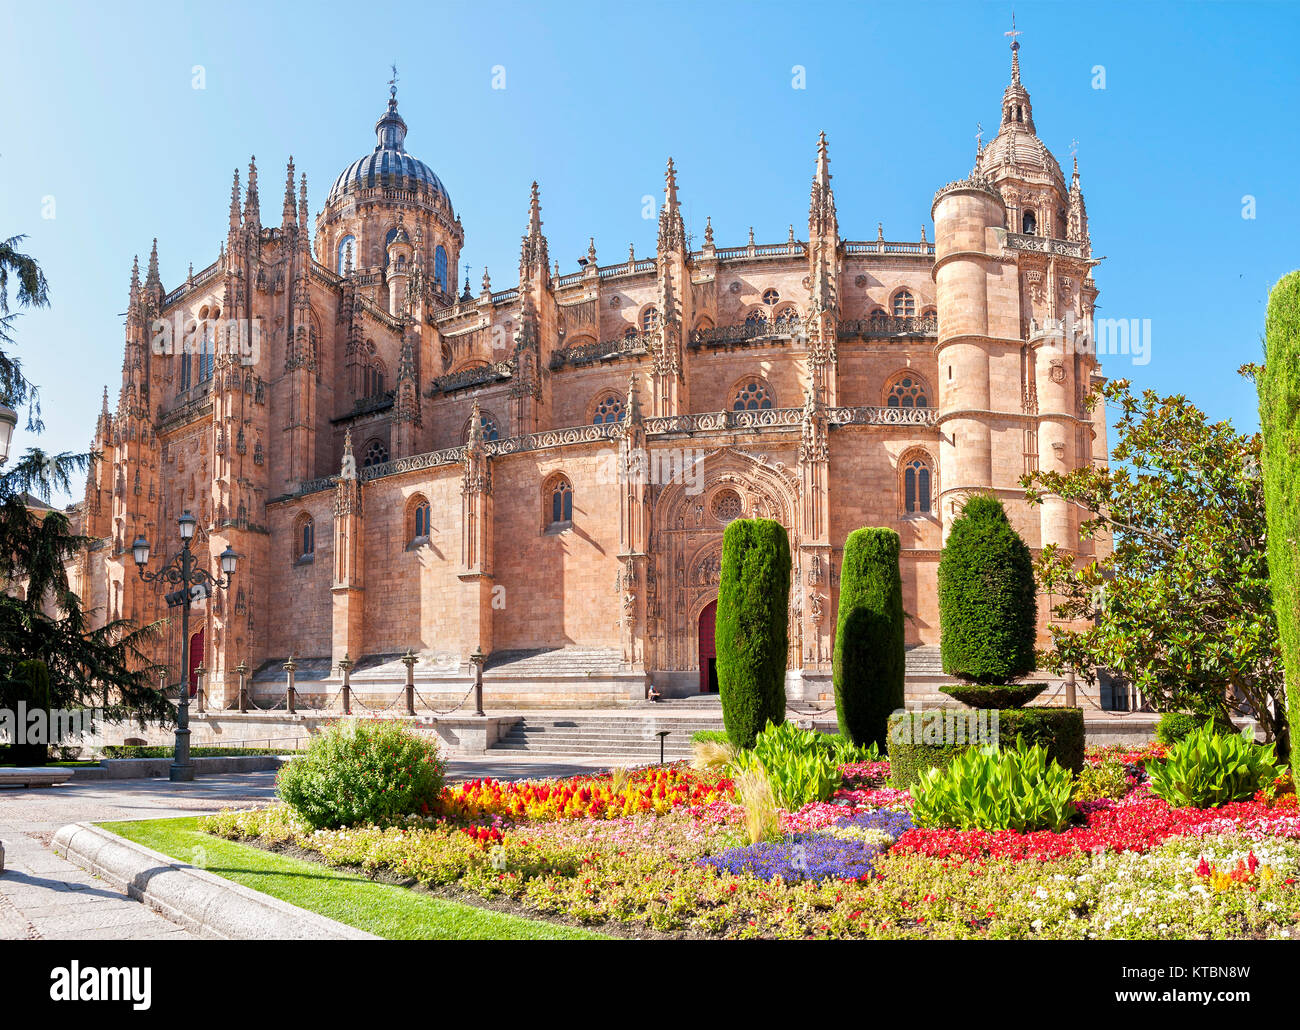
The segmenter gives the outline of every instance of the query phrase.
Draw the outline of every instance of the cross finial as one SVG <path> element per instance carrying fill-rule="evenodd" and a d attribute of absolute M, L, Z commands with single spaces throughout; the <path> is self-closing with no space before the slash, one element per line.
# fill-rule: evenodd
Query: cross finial
<path fill-rule="evenodd" d="M 1012 27 L 1010 31 L 1004 32 L 1004 36 L 1011 38 L 1013 48 L 1018 48 L 1019 45 L 1016 37 L 1023 33 L 1015 28 L 1015 15 L 1013 10 L 1012 17 Z"/>
<path fill-rule="evenodd" d="M 977 151 L 981 148 L 982 142 L 982 122 L 977 122 L 977 132 L 976 136 L 977 146 Z"/>
<path fill-rule="evenodd" d="M 1071 155 L 1077 155 L 1079 145 L 1079 141 L 1075 137 L 1071 142 Z"/>

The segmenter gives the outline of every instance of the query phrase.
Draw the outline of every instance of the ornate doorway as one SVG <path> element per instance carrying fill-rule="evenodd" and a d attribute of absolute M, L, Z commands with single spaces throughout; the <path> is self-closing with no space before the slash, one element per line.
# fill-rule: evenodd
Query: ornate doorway
<path fill-rule="evenodd" d="M 197 693 L 198 685 L 198 668 L 203 663 L 204 655 L 204 642 L 205 632 L 203 628 L 191 636 L 190 645 L 188 679 L 190 696 L 194 697 Z"/>
<path fill-rule="evenodd" d="M 700 693 L 717 693 L 719 689 L 717 674 L 715 632 L 717 605 L 716 600 L 707 605 L 700 614 L 698 625 L 698 647 L 700 671 Z"/>

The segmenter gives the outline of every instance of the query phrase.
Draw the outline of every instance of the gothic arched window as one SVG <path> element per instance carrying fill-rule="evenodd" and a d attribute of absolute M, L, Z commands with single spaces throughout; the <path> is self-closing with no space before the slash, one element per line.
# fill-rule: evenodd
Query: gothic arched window
<path fill-rule="evenodd" d="M 426 541 L 430 535 L 430 517 L 431 511 L 429 503 L 423 496 L 417 495 L 410 507 L 411 516 L 410 520 L 411 536 L 412 542 Z"/>
<path fill-rule="evenodd" d="M 1022 232 L 1026 235 L 1035 235 L 1037 230 L 1036 215 L 1032 210 L 1026 210 L 1022 217 Z"/>
<path fill-rule="evenodd" d="M 903 468 L 903 509 L 905 514 L 931 514 L 933 510 L 933 469 L 928 455 L 917 454 L 909 458 L 905 456 Z"/>
<path fill-rule="evenodd" d="M 372 364 L 367 366 L 364 372 L 363 395 L 368 398 L 381 396 L 385 391 L 385 376 L 382 364 L 377 360 Z"/>
<path fill-rule="evenodd" d="M 621 396 L 615 392 L 611 392 L 604 395 L 595 406 L 592 422 L 597 425 L 621 422 L 624 416 L 624 402 Z"/>
<path fill-rule="evenodd" d="M 562 475 L 557 475 L 548 480 L 545 496 L 549 526 L 553 527 L 572 523 L 573 507 L 573 489 L 568 479 Z"/>
<path fill-rule="evenodd" d="M 314 556 L 314 521 L 310 515 L 303 514 L 298 520 L 295 535 L 295 541 L 298 551 L 298 561 L 311 560 Z"/>
<path fill-rule="evenodd" d="M 652 305 L 645 308 L 641 315 L 641 330 L 646 333 L 650 333 L 659 326 L 659 313 L 656 307 Z"/>
<path fill-rule="evenodd" d="M 494 441 L 500 439 L 498 424 L 494 416 L 486 412 L 481 412 L 480 417 L 483 439 L 487 441 Z M 472 419 L 467 419 L 462 435 L 463 441 L 468 441 Z"/>
<path fill-rule="evenodd" d="M 924 382 L 917 375 L 906 373 L 896 378 L 887 391 L 886 404 L 892 408 L 928 408 L 928 390 Z"/>
<path fill-rule="evenodd" d="M 346 234 L 339 242 L 337 249 L 336 272 L 341 275 L 347 271 L 349 260 L 349 248 L 351 248 L 351 260 L 354 268 L 356 257 L 356 238 L 351 234 Z"/>
<path fill-rule="evenodd" d="M 912 293 L 906 289 L 901 289 L 893 296 L 893 314 L 897 317 L 909 317 L 915 315 L 916 311 L 915 299 Z"/>
<path fill-rule="evenodd" d="M 733 402 L 732 409 L 738 411 L 751 411 L 772 409 L 776 407 L 774 398 L 766 381 L 756 377 L 745 381 L 738 386 Z"/>
<path fill-rule="evenodd" d="M 381 441 L 373 438 L 367 445 L 363 453 L 362 467 L 368 467 L 383 464 L 389 461 L 389 452 L 387 446 Z"/>
<path fill-rule="evenodd" d="M 448 264 L 447 253 L 443 245 L 438 245 L 435 251 L 435 279 L 439 288 L 446 292 L 448 291 Z"/>

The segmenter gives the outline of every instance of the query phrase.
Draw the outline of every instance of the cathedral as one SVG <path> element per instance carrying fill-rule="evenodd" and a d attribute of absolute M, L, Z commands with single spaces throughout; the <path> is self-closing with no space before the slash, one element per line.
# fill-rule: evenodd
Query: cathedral
<path fill-rule="evenodd" d="M 1029 507 L 1018 478 L 1036 469 L 1063 471 L 1107 459 L 1105 410 L 1084 403 L 1102 376 L 1091 344 L 1097 286 L 1077 162 L 1069 179 L 1039 137 L 1014 41 L 998 132 L 978 149 L 973 169 L 933 194 L 933 241 L 842 236 L 824 134 L 813 157 L 808 221 L 777 242 L 716 243 L 709 221 L 689 235 L 680 209 L 678 171 L 668 160 L 654 252 L 599 261 L 594 240 L 575 271 L 551 262 L 537 183 L 528 198 L 516 278 L 457 289 L 465 231 L 444 182 L 410 151 L 394 85 L 371 149 L 335 177 L 312 223 L 306 179 L 288 161 L 280 221 L 265 217 L 256 162 L 232 184 L 227 235 L 215 262 L 166 289 L 154 247 L 143 277 L 132 267 L 121 388 L 113 411 L 106 390 L 92 445 L 100 454 L 76 511 L 77 528 L 93 539 L 73 575 L 86 606 L 143 624 L 175 614 L 132 562 L 132 540 L 146 535 L 159 562 L 180 545 L 175 522 L 187 510 L 199 521 L 192 546 L 211 570 L 228 545 L 241 556 L 237 574 L 191 613 L 191 669 L 182 671 L 179 618 L 170 618 L 156 645 L 174 683 L 202 672 L 209 707 L 234 706 L 243 671 L 257 696 L 283 695 L 286 662 L 293 657 L 299 692 L 324 698 L 336 693 L 345 664 L 357 693 L 393 694 L 406 677 L 400 656 L 412 652 L 421 699 L 454 705 L 474 680 L 474 654 L 486 655 L 485 696 L 494 708 L 594 706 L 717 690 L 713 632 L 724 527 L 736 517 L 775 518 L 788 529 L 793 557 L 787 684 L 790 697 L 829 696 L 841 546 L 854 528 L 885 525 L 900 533 L 908 647 L 939 643 L 935 572 L 946 530 L 971 491 L 995 492 L 1031 549 L 1054 543 L 1085 558 L 1103 544 L 1079 541 L 1080 510 L 1056 497 Z"/>

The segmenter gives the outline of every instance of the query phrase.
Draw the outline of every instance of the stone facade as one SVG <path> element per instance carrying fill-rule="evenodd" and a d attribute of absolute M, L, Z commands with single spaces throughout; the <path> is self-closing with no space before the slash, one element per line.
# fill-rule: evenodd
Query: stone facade
<path fill-rule="evenodd" d="M 779 243 L 716 247 L 708 222 L 696 249 L 681 218 L 676 168 L 668 161 L 656 253 L 599 264 L 594 242 L 577 272 L 550 264 L 537 184 L 532 187 L 517 276 L 506 289 L 455 290 L 464 230 L 437 175 L 407 152 L 395 91 L 376 127 L 377 147 L 337 178 L 311 232 L 306 182 L 288 165 L 280 224 L 262 224 L 256 163 L 232 186 L 228 235 L 216 262 L 164 291 L 155 245 L 143 283 L 133 267 L 121 392 L 111 414 L 106 390 L 93 445 L 105 455 L 88 480 L 81 525 L 96 542 L 80 559 L 80 588 L 89 605 L 143 622 L 165 613 L 131 566 L 130 542 L 143 532 L 160 555 L 175 548 L 174 520 L 187 509 L 199 519 L 197 546 L 208 561 L 230 544 L 243 558 L 233 587 L 192 616 L 214 706 L 233 703 L 239 663 L 276 680 L 288 655 L 315 660 L 327 691 L 345 654 L 357 664 L 354 683 L 390 675 L 395 655 L 415 649 L 422 692 L 461 696 L 476 648 L 488 656 L 488 682 L 541 683 L 557 698 L 639 696 L 649 682 L 673 695 L 709 687 L 707 663 L 723 529 L 735 516 L 775 517 L 789 529 L 795 565 L 790 618 L 790 685 L 815 697 L 829 677 L 841 547 L 853 528 L 888 525 L 901 533 L 908 644 L 937 644 L 936 564 L 947 526 L 969 492 L 994 490 L 1033 549 L 1053 542 L 1087 557 L 1095 545 L 1078 543 L 1078 512 L 1057 498 L 1029 508 L 1017 481 L 1027 471 L 1106 461 L 1105 413 L 1082 402 L 1101 374 L 1089 345 L 1097 290 L 1077 163 L 1070 183 L 1037 135 L 1015 48 L 997 136 L 979 149 L 973 171 L 935 194 L 933 243 L 841 238 L 824 135 L 817 146 L 807 228 Z M 158 345 L 158 320 L 184 327 L 195 353 L 170 353 Z M 158 648 L 179 676 L 179 630 L 173 619 Z M 256 346 L 236 354 L 231 328 L 257 326 Z"/>

